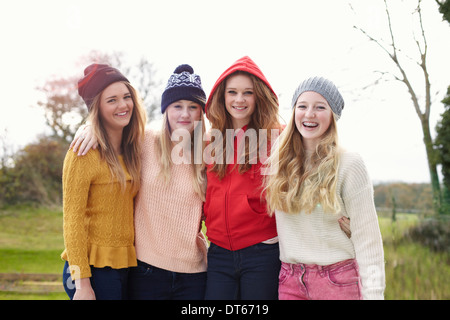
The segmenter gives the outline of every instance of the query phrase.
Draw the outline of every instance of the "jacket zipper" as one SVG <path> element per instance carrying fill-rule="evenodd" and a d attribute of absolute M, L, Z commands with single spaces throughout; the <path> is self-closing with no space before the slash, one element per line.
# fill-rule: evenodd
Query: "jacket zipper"
<path fill-rule="evenodd" d="M 229 224 L 229 220 L 228 203 L 228 199 L 229 191 L 231 184 L 231 179 L 232 175 L 230 175 L 229 178 L 227 189 L 225 195 L 225 218 L 227 234 L 228 239 L 231 252 L 232 250 L 233 252 L 233 248 L 231 236 Z"/>

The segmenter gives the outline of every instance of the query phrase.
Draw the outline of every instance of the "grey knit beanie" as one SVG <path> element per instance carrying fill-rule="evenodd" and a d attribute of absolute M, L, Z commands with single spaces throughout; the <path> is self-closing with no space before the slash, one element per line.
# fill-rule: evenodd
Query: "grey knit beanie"
<path fill-rule="evenodd" d="M 341 114 L 344 107 L 344 102 L 343 98 L 334 83 L 322 77 L 312 77 L 303 81 L 298 87 L 293 95 L 292 106 L 294 108 L 298 98 L 303 92 L 309 91 L 313 91 L 318 93 L 324 97 L 327 101 L 331 108 L 333 112 L 339 120 Z"/>

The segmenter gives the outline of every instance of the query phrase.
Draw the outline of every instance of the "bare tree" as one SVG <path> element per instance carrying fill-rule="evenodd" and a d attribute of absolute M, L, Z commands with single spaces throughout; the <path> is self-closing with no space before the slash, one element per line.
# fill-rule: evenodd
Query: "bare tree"
<path fill-rule="evenodd" d="M 38 101 L 37 104 L 44 109 L 44 113 L 46 124 L 52 131 L 52 136 L 59 138 L 63 141 L 67 142 L 71 140 L 79 125 L 86 118 L 88 113 L 83 101 L 79 96 L 77 90 L 76 85 L 78 77 L 73 76 L 69 77 L 64 77 L 49 79 L 43 86 L 38 88 L 42 92 L 45 94 L 46 99 L 43 101 Z"/>
<path fill-rule="evenodd" d="M 390 43 L 387 44 L 371 35 L 361 27 L 355 25 L 354 28 L 360 31 L 371 41 L 381 48 L 383 52 L 387 54 L 399 73 L 395 74 L 388 72 L 379 71 L 381 79 L 387 74 L 391 75 L 394 79 L 405 85 L 411 98 L 413 107 L 420 120 L 427 157 L 433 193 L 433 200 L 434 210 L 436 214 L 440 212 L 441 196 L 440 186 L 437 168 L 437 161 L 436 152 L 433 147 L 429 121 L 432 102 L 431 99 L 431 88 L 429 74 L 427 67 L 427 62 L 428 44 L 423 24 L 421 4 L 421 0 L 417 0 L 417 6 L 414 13 L 418 18 L 417 22 L 420 30 L 419 39 L 414 34 L 414 41 L 418 50 L 419 58 L 415 60 L 404 53 L 399 46 L 393 29 L 391 15 L 387 1 L 388 0 L 384 0 L 384 3 L 390 37 Z M 414 87 L 409 76 L 416 70 L 407 70 L 407 61 L 413 61 L 416 66 L 420 69 L 423 79 L 425 97 L 421 100 Z M 378 83 L 380 79 L 375 82 Z"/>
<path fill-rule="evenodd" d="M 52 131 L 52 136 L 60 138 L 64 141 L 71 141 L 78 127 L 86 118 L 88 114 L 87 109 L 77 90 L 77 80 L 81 77 L 82 71 L 77 76 L 65 76 L 55 77 L 46 81 L 45 84 L 36 88 L 45 94 L 45 100 L 36 102 L 40 107 L 44 108 L 46 124 Z M 157 109 L 158 103 L 154 89 L 159 85 L 155 78 L 155 69 L 152 63 L 145 58 L 141 58 L 137 65 L 131 66 L 125 63 L 123 53 L 117 52 L 110 54 L 97 51 L 92 51 L 81 58 L 76 64 L 80 70 L 92 63 L 104 63 L 109 64 L 119 69 L 130 81 L 140 94 L 148 113 L 149 121 L 153 118 L 154 110 Z"/>
<path fill-rule="evenodd" d="M 138 91 L 140 94 L 145 106 L 147 110 L 148 118 L 150 120 L 154 119 L 155 115 L 155 111 L 159 111 L 160 101 L 160 95 L 161 91 L 157 89 L 161 86 L 161 81 L 158 79 L 156 79 L 154 66 L 151 62 L 146 59 L 142 57 L 137 64 L 132 67 L 128 72 L 129 79 Z"/>

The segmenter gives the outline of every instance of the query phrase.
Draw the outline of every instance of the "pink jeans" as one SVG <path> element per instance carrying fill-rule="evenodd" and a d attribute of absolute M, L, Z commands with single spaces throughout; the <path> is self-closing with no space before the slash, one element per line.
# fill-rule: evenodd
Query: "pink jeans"
<path fill-rule="evenodd" d="M 326 266 L 299 264 L 282 263 L 279 278 L 279 300 L 362 300 L 360 277 L 356 260 L 350 259 Z"/>

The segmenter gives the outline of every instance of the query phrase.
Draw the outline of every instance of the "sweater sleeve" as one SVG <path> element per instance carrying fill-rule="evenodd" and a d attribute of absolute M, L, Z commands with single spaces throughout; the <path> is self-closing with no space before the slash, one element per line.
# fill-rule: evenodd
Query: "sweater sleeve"
<path fill-rule="evenodd" d="M 350 225 L 352 234 L 351 239 L 353 243 L 361 277 L 363 298 L 366 299 L 384 299 L 385 275 L 383 245 L 376 212 L 373 195 L 373 186 L 362 158 L 356 154 L 346 155 L 345 168 L 343 171 L 342 198 L 344 202 L 345 208 L 350 218 Z"/>
<path fill-rule="evenodd" d="M 89 191 L 92 178 L 91 170 L 95 163 L 93 156 L 93 152 L 89 152 L 85 157 L 79 157 L 70 149 L 66 155 L 63 170 L 63 220 L 64 240 L 67 258 L 70 266 L 72 279 L 86 278 L 91 276 L 90 268 L 88 258 L 88 253 L 87 204 Z"/>

